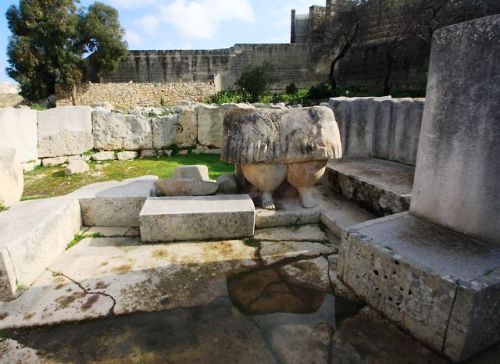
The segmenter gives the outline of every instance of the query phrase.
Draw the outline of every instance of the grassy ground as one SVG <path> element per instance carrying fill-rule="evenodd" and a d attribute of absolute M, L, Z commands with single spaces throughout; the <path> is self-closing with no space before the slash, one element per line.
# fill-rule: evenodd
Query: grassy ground
<path fill-rule="evenodd" d="M 208 166 L 210 178 L 215 179 L 222 174 L 234 172 L 234 166 L 220 161 L 218 155 L 190 155 L 186 156 L 173 156 L 169 157 L 137 159 L 129 161 L 117 161 L 103 162 L 99 164 L 94 162 L 89 162 L 90 168 L 90 172 L 83 174 L 72 176 L 64 176 L 64 167 L 39 167 L 25 175 L 24 193 L 22 199 L 26 200 L 44 198 L 62 195 L 69 193 L 83 186 L 93 183 L 114 180 L 120 181 L 124 179 L 137 177 L 145 175 L 156 175 L 160 178 L 166 178 L 171 177 L 174 170 L 177 166 L 200 164 Z"/>

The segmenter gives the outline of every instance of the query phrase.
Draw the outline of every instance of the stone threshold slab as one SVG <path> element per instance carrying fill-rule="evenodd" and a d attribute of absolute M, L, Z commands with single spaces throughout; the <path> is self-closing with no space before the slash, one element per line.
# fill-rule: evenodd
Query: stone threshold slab
<path fill-rule="evenodd" d="M 195 240 L 226 239 L 244 238 L 253 236 L 255 229 L 255 209 L 252 199 L 247 195 L 217 195 L 213 196 L 196 196 L 153 198 L 147 199 L 140 213 L 140 227 L 142 242 L 149 243 Z"/>

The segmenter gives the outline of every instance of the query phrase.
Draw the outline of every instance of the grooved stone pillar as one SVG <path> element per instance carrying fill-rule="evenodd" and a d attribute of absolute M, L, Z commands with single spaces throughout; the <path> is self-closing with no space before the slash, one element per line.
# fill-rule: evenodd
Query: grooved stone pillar
<path fill-rule="evenodd" d="M 435 36 L 432 50 L 426 101 L 417 160 L 417 166 L 411 208 L 412 213 L 463 233 L 500 246 L 500 53 L 500 16 L 496 15 L 478 20 L 448 27 L 438 31 Z"/>

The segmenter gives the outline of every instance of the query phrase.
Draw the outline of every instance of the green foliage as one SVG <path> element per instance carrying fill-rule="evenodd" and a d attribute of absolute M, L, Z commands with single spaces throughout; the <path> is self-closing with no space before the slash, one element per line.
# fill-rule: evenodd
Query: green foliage
<path fill-rule="evenodd" d="M 209 99 L 208 102 L 211 103 L 219 104 L 230 103 L 239 103 L 246 102 L 248 101 L 248 97 L 243 93 L 239 90 L 228 90 L 224 91 L 221 91 L 216 94 Z"/>
<path fill-rule="evenodd" d="M 286 88 L 285 93 L 288 95 L 296 95 L 299 91 L 299 90 L 295 84 L 296 83 L 292 83 L 286 86 Z"/>
<path fill-rule="evenodd" d="M 77 245 L 78 243 L 87 238 L 98 238 L 103 236 L 99 233 L 96 233 L 88 234 L 84 232 L 80 232 L 76 234 L 71 242 L 67 244 L 66 250 L 68 250 Z"/>
<path fill-rule="evenodd" d="M 68 91 L 80 82 L 89 64 L 93 64 L 97 72 L 114 70 L 126 51 L 126 43 L 122 40 L 123 32 L 118 23 L 118 13 L 112 7 L 99 3 L 92 4 L 87 10 L 77 8 L 75 0 L 50 1 L 46 0 L 20 0 L 19 6 L 11 5 L 7 11 L 6 16 L 11 33 L 7 50 L 9 66 L 7 70 L 8 75 L 19 82 L 22 96 L 31 101 L 43 100 L 55 94 L 57 85 Z M 93 53 L 90 57 L 85 58 L 89 53 Z"/>
<path fill-rule="evenodd" d="M 322 83 L 315 85 L 311 86 L 309 90 L 307 95 L 309 99 L 316 100 L 320 100 L 327 99 L 332 96 L 332 91 L 330 85 L 327 83 Z"/>
<path fill-rule="evenodd" d="M 16 292 L 20 293 L 21 292 L 25 291 L 26 289 L 26 287 L 24 285 L 17 282 L 16 285 Z"/>
<path fill-rule="evenodd" d="M 6 206 L 0 201 L 0 212 L 8 210 L 8 207 Z"/>
<path fill-rule="evenodd" d="M 241 88 L 244 92 L 248 94 L 250 102 L 257 102 L 260 96 L 262 96 L 268 89 L 270 84 L 277 81 L 275 74 L 275 67 L 271 64 L 266 62 L 260 65 L 247 66 L 236 83 L 237 86 Z"/>

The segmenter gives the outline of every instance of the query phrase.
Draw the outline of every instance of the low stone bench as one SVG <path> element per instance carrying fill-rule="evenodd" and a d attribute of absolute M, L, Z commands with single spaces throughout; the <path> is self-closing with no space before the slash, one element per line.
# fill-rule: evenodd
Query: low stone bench
<path fill-rule="evenodd" d="M 140 214 L 140 228 L 142 241 L 146 243 L 195 240 L 222 239 L 231 239 L 249 237 L 253 236 L 255 228 L 255 207 L 249 195 L 217 195 L 215 196 L 199 196 L 152 198 L 148 198 Z"/>
<path fill-rule="evenodd" d="M 19 288 L 30 286 L 37 278 L 65 249 L 67 245 L 81 228 L 81 220 L 80 205 L 76 199 L 68 197 L 58 197 L 47 199 L 22 202 L 12 207 L 8 210 L 0 213 L 0 300 L 13 298 Z"/>
<path fill-rule="evenodd" d="M 409 331 L 418 339 L 455 360 L 464 359 L 500 340 L 500 248 L 466 236 L 408 213 L 403 213 L 352 226 L 342 241 L 338 270 L 339 278 L 367 301 L 369 305 L 382 312 L 390 319 Z"/>
<path fill-rule="evenodd" d="M 350 157 L 329 161 L 327 168 L 327 185 L 336 193 L 379 216 L 384 216 L 409 210 L 414 176 L 414 167 L 400 163 L 375 158 L 357 157 Z"/>
<path fill-rule="evenodd" d="M 119 227 L 125 226 L 134 227 L 139 227 L 139 214 L 147 198 L 155 195 L 156 190 L 155 183 L 159 177 L 155 176 L 143 176 L 143 177 L 128 179 L 121 182 L 113 181 L 93 184 L 82 188 L 74 192 L 72 195 L 79 200 L 81 206 L 83 225 L 88 226 Z"/>

